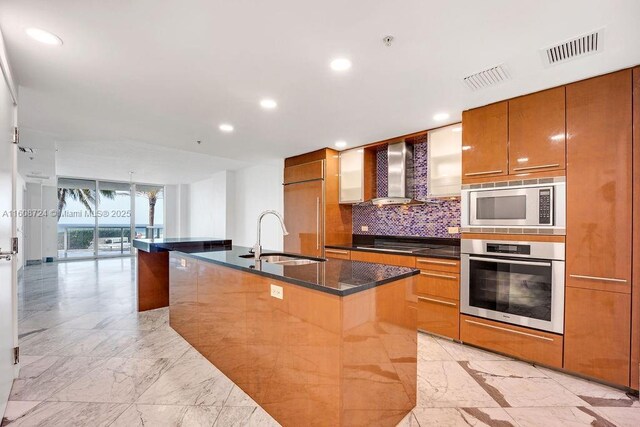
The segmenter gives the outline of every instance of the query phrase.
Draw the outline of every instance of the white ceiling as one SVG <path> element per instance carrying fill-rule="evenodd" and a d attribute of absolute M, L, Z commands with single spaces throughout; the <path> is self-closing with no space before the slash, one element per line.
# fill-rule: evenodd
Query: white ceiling
<path fill-rule="evenodd" d="M 451 123 L 460 120 L 462 110 L 640 63 L 640 0 L 550 0 L 526 1 L 498 0 L 308 1 L 114 0 L 0 1 L 0 23 L 19 88 L 21 127 L 51 135 L 51 144 L 88 151 L 92 156 L 108 156 L 116 167 L 134 154 L 144 165 L 142 151 L 165 147 L 212 156 L 204 158 L 212 170 L 235 166 L 223 159 L 241 160 L 242 164 L 266 162 L 330 145 L 342 138 L 353 146 L 441 125 L 431 119 L 436 112 L 449 111 Z M 539 49 L 606 26 L 604 52 L 550 68 L 544 68 Z M 507 66 L 513 80 L 473 93 L 461 83 L 464 76 L 501 63 Z M 65 40 L 61 47 L 44 46 L 26 37 L 24 29 L 33 26 L 49 30 Z M 336 56 L 348 56 L 354 64 L 351 70 L 341 75 L 329 70 L 328 62 Z M 275 97 L 279 105 L 275 111 L 264 111 L 257 104 L 262 97 Z M 217 129 L 221 122 L 233 123 L 236 131 L 225 135 Z M 86 156 L 80 153 L 65 160 L 71 169 Z M 389 33 L 396 38 L 392 46 L 386 48 L 381 39 Z M 169 167 L 165 162 L 146 167 Z"/>

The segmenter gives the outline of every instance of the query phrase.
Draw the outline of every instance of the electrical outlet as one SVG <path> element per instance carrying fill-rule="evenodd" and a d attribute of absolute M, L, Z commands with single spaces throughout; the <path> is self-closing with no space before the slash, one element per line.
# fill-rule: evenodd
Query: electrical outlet
<path fill-rule="evenodd" d="M 460 230 L 459 232 L 460 228 L 458 227 L 448 227 L 448 233 L 451 234 L 459 234 Z"/>
<path fill-rule="evenodd" d="M 361 227 L 361 231 L 365 232 L 369 231 L 369 227 L 365 225 L 364 225 L 362 226 Z"/>
<path fill-rule="evenodd" d="M 186 268 L 187 264 L 186 260 L 185 259 L 181 259 L 180 262 L 180 264 L 182 268 Z"/>
<path fill-rule="evenodd" d="M 277 298 L 282 300 L 283 298 L 283 288 L 280 286 L 278 286 L 271 283 L 270 288 L 271 297 Z"/>

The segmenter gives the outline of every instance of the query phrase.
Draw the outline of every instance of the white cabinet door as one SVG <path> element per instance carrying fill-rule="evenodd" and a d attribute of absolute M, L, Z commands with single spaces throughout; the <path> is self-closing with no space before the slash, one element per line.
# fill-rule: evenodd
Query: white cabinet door
<path fill-rule="evenodd" d="M 462 149 L 462 126 L 459 124 L 441 128 L 428 133 L 428 198 L 446 197 L 460 196 L 461 184 L 461 171 L 462 165 L 461 161 Z"/>
<path fill-rule="evenodd" d="M 364 201 L 364 149 L 352 149 L 340 153 L 339 163 L 340 167 L 340 194 L 339 203 L 358 203 Z"/>

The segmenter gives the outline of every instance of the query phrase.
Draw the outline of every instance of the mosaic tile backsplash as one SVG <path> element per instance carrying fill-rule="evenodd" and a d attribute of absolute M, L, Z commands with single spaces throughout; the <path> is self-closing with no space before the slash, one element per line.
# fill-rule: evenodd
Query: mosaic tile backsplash
<path fill-rule="evenodd" d="M 353 233 L 371 235 L 437 237 L 459 238 L 459 234 L 448 234 L 448 227 L 459 227 L 461 218 L 460 209 L 460 202 L 456 200 L 441 200 L 418 206 L 389 206 L 379 207 L 371 205 L 353 205 Z M 425 138 L 414 145 L 415 189 L 415 198 L 421 200 L 427 199 L 428 165 L 428 145 Z M 387 177 L 387 151 L 385 145 L 377 151 L 377 197 L 387 197 L 388 186 Z M 363 225 L 369 226 L 367 232 L 360 231 Z"/>

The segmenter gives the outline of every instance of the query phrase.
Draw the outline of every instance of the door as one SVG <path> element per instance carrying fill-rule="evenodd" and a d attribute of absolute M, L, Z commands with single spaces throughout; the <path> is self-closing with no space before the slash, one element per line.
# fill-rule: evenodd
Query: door
<path fill-rule="evenodd" d="M 15 187 L 16 146 L 12 143 L 15 120 L 15 109 L 12 96 L 3 78 L 0 84 L 0 248 L 0 252 L 4 253 L 11 252 L 11 240 L 14 235 L 14 217 L 10 213 L 14 209 L 15 199 L 14 195 Z M 5 256 L 0 259 L 0 414 L 3 414 L 5 409 L 14 376 L 14 365 L 13 354 L 15 327 L 14 300 L 16 275 L 15 273 L 16 263 L 15 257 Z"/>
<path fill-rule="evenodd" d="M 515 174 L 563 169 L 565 168 L 565 87 L 560 87 L 520 97 L 509 101 L 509 174 Z"/>
<path fill-rule="evenodd" d="M 462 175 L 463 182 L 473 178 L 494 177 L 508 175 L 508 102 L 502 102 L 463 112 Z"/>
<path fill-rule="evenodd" d="M 284 185 L 284 220 L 289 234 L 284 239 L 284 248 L 286 252 L 298 253 L 309 256 L 322 257 L 324 244 L 322 231 L 324 222 L 323 215 L 323 180 L 316 180 Z"/>

